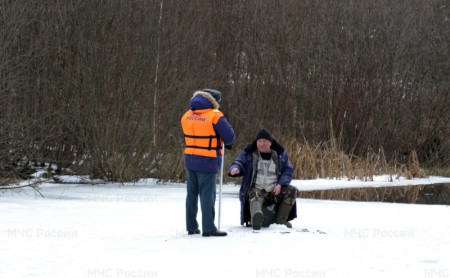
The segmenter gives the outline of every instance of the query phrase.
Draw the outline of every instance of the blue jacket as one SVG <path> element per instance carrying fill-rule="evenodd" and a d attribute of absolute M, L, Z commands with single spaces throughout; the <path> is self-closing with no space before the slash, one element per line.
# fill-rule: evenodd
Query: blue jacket
<path fill-rule="evenodd" d="M 257 151 L 256 140 L 247 146 L 240 154 L 231 165 L 228 172 L 229 174 L 232 168 L 239 168 L 239 174 L 233 177 L 238 177 L 243 176 L 239 194 L 239 197 L 241 205 L 241 225 L 248 223 L 251 219 L 249 205 L 249 201 L 247 197 L 247 194 L 252 183 L 253 171 L 256 170 L 253 166 L 253 153 Z M 278 183 L 283 186 L 290 185 L 293 178 L 293 167 L 289 160 L 288 154 L 284 151 L 284 147 L 275 140 L 273 140 L 271 147 L 278 155 Z M 289 221 L 297 217 L 297 213 L 296 202 L 293 207 L 288 218 Z"/>
<path fill-rule="evenodd" d="M 185 162 L 184 164 L 187 169 L 200 172 L 217 173 L 221 165 L 222 156 L 220 152 L 220 142 L 218 142 L 217 157 L 208 157 L 204 156 L 194 155 L 185 154 Z M 226 146 L 231 146 L 234 142 L 235 138 L 235 134 L 233 129 L 225 117 L 221 117 L 218 121 L 217 124 L 213 124 L 213 128 L 216 133 L 222 140 Z M 214 98 L 207 98 L 200 94 L 196 94 L 191 100 L 189 105 L 189 109 L 194 111 L 196 110 L 203 109 L 214 108 L 218 107 L 218 103 L 214 103 Z"/>

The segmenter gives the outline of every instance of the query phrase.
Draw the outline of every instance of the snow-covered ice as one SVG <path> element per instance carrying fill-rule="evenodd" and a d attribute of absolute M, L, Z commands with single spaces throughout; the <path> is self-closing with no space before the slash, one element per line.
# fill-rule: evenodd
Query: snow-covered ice
<path fill-rule="evenodd" d="M 200 235 L 188 236 L 185 230 L 185 185 L 162 183 L 149 180 L 137 183 L 121 185 L 111 183 L 100 185 L 43 183 L 40 188 L 43 198 L 30 188 L 12 191 L 3 191 L 0 196 L 0 278 L 19 277 L 269 277 L 431 277 L 450 278 L 450 207 L 443 205 L 429 205 L 334 201 L 307 199 L 298 199 L 298 218 L 292 221 L 293 230 L 281 225 L 272 225 L 255 233 L 251 229 L 239 225 L 239 213 L 238 186 L 227 184 L 222 187 L 221 230 L 228 231 L 228 236 L 205 238 Z M 314 182 L 296 180 L 293 184 L 313 186 Z M 315 184 L 323 184 L 324 180 L 317 180 Z M 197 218 L 201 224 L 201 209 Z"/>

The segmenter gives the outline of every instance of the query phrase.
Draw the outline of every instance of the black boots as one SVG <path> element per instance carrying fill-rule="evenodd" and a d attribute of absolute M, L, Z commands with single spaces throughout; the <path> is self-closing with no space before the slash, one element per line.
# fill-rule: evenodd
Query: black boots
<path fill-rule="evenodd" d="M 217 230 L 213 232 L 206 232 L 201 235 L 205 237 L 216 236 L 227 236 L 227 233 L 225 232 L 219 231 Z"/>
<path fill-rule="evenodd" d="M 205 232 L 201 235 L 205 237 L 216 236 L 227 236 L 227 233 L 225 232 L 219 231 L 217 230 L 213 232 Z M 198 229 L 197 229 L 193 231 L 188 231 L 188 235 L 192 235 L 199 234 L 202 232 Z"/>
<path fill-rule="evenodd" d="M 193 231 L 188 231 L 188 235 L 200 234 L 200 231 L 201 230 L 197 229 Z"/>

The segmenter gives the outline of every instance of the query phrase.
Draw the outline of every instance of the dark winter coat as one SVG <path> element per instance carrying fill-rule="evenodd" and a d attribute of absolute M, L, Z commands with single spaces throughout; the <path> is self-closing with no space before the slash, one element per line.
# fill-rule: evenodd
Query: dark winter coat
<path fill-rule="evenodd" d="M 254 186 L 252 181 L 254 180 L 255 175 L 254 171 L 256 171 L 253 160 L 253 153 L 258 151 L 255 139 L 254 142 L 246 146 L 246 147 L 235 160 L 230 167 L 228 172 L 229 174 L 232 168 L 238 168 L 240 173 L 234 177 L 243 176 L 239 196 L 241 207 L 241 225 L 246 224 L 251 220 L 249 202 L 247 196 L 250 186 Z M 278 161 L 277 169 L 278 183 L 283 186 L 290 185 L 293 178 L 293 167 L 289 160 L 288 154 L 285 152 L 284 147 L 275 140 L 272 141 L 271 149 L 276 152 L 278 159 L 273 160 Z M 297 217 L 297 213 L 296 202 L 293 207 L 288 218 L 289 221 Z"/>
<path fill-rule="evenodd" d="M 185 154 L 185 168 L 195 171 L 202 172 L 217 173 L 221 165 L 222 156 L 220 152 L 220 144 L 219 141 L 217 146 L 213 146 L 217 149 L 217 157 L 208 157 L 204 156 L 194 155 Z M 193 111 L 203 109 L 218 109 L 219 105 L 213 97 L 208 93 L 202 92 L 198 92 L 200 93 L 195 93 L 189 104 L 189 109 Z M 213 128 L 215 132 L 223 141 L 226 146 L 231 146 L 234 142 L 235 138 L 235 134 L 233 129 L 224 116 L 218 120 L 217 124 L 213 124 Z"/>

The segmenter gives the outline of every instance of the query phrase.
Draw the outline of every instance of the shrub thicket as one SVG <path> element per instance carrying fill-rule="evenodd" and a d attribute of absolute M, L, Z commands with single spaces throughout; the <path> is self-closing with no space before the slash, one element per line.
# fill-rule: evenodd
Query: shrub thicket
<path fill-rule="evenodd" d="M 116 181 L 126 181 L 144 177 L 184 180 L 182 157 L 183 141 L 179 121 L 194 90 L 209 87 L 223 91 L 222 109 L 238 135 L 234 150 L 228 153 L 229 160 L 264 126 L 281 138 L 295 141 L 291 145 L 295 154 L 304 150 L 298 146 L 315 147 L 334 142 L 333 148 L 349 157 L 365 157 L 374 150 L 382 149 L 386 161 L 410 159 L 413 151 L 417 151 L 417 159 L 424 166 L 449 167 L 450 103 L 449 8 L 444 0 L 408 1 L 367 0 L 359 1 L 296 1 L 208 1 L 204 0 L 184 1 L 169 0 L 153 1 L 82 1 L 0 0 L 0 175 L 5 178 L 26 177 L 32 164 L 48 162 L 59 171 L 66 169 Z M 297 174 L 307 177 L 313 175 L 303 163 Z M 343 169 L 349 168 L 341 159 Z"/>

